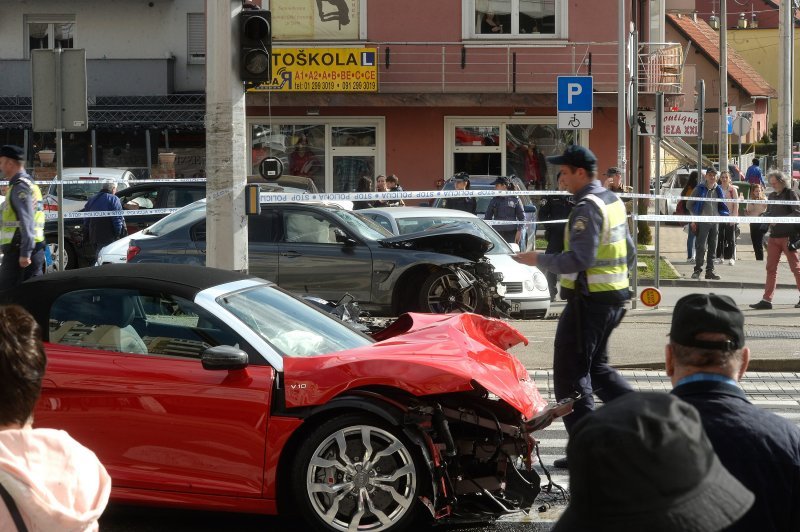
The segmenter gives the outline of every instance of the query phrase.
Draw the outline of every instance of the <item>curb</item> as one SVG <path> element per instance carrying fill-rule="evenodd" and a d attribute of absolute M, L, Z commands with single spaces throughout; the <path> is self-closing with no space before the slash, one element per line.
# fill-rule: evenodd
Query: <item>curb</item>
<path fill-rule="evenodd" d="M 800 359 L 796 360 L 792 359 L 752 359 L 751 357 L 747 370 L 749 372 L 763 371 L 764 372 L 800 372 Z M 656 363 L 625 364 L 620 365 L 612 364 L 614 368 L 628 370 L 665 370 L 665 364 L 660 362 Z"/>
<path fill-rule="evenodd" d="M 764 282 L 755 283 L 740 281 L 726 281 L 722 280 L 718 281 L 700 279 L 696 280 L 692 279 L 672 279 L 668 280 L 660 280 L 659 286 L 682 287 L 728 288 L 751 289 L 755 289 L 764 290 Z M 779 283 L 775 289 L 797 289 L 796 284 L 783 283 Z M 654 281 L 650 279 L 638 280 L 637 286 L 655 286 Z"/>

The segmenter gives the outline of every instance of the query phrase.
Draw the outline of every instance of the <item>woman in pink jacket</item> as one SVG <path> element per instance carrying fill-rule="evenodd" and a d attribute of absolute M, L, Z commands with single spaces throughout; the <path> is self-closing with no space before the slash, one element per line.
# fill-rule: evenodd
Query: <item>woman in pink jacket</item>
<path fill-rule="evenodd" d="M 83 446 L 61 430 L 32 428 L 34 406 L 39 398 L 46 366 L 46 360 L 38 324 L 28 312 L 17 306 L 0 307 L 0 530 L 80 532 L 97 530 L 99 518 L 108 503 L 111 486 L 110 477 L 93 452 Z"/>

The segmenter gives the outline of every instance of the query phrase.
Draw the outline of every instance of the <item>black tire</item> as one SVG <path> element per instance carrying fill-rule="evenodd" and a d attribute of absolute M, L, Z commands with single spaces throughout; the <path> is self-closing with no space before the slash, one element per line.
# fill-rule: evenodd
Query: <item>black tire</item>
<path fill-rule="evenodd" d="M 324 422 L 305 437 L 296 454 L 291 468 L 289 481 L 295 510 L 314 530 L 329 532 L 344 532 L 355 518 L 359 517 L 360 530 L 375 532 L 395 532 L 408 529 L 412 524 L 425 517 L 430 518 L 430 513 L 419 500 L 419 496 L 430 492 L 430 477 L 418 450 L 405 437 L 400 430 L 367 414 L 352 413 L 340 416 Z M 364 440 L 365 430 L 372 448 L 371 458 L 385 452 L 374 464 L 367 456 Z M 369 509 L 373 508 L 383 514 L 384 522 Z M 399 474 L 398 478 L 391 482 L 384 480 Z M 359 516 L 359 498 L 364 512 Z M 347 458 L 347 462 L 341 457 L 343 453 Z M 345 448 L 341 450 L 341 440 Z"/>
<path fill-rule="evenodd" d="M 73 246 L 69 242 L 65 241 L 64 247 L 66 252 L 65 263 L 65 270 L 76 269 L 78 266 L 77 253 Z M 51 267 L 47 268 L 47 271 L 59 271 L 58 264 L 58 246 L 57 239 L 52 240 L 48 239 L 46 244 L 50 247 L 53 264 Z"/>
<path fill-rule="evenodd" d="M 440 313 L 467 312 L 480 313 L 482 308 L 482 294 L 476 282 L 467 274 L 471 281 L 469 286 L 465 288 L 460 287 L 458 276 L 450 270 L 437 270 L 429 275 L 422 284 L 418 298 L 418 305 L 421 312 L 434 313 Z"/>

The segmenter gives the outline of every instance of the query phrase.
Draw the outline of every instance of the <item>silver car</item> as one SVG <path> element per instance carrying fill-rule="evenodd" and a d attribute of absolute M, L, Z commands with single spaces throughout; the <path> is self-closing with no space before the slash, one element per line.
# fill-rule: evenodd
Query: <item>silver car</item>
<path fill-rule="evenodd" d="M 79 181 L 70 183 L 64 183 L 64 203 L 63 208 L 65 212 L 73 212 L 81 210 L 89 199 L 102 189 L 104 183 L 115 182 L 119 191 L 128 187 L 130 181 L 134 179 L 134 175 L 129 170 L 113 168 L 65 168 L 61 177 L 62 181 Z M 58 177 L 49 186 L 45 194 L 43 207 L 45 211 L 59 211 L 58 196 Z"/>

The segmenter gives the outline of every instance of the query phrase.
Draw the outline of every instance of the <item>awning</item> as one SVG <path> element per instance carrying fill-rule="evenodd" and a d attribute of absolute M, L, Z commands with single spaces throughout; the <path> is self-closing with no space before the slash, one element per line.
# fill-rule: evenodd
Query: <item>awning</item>
<path fill-rule="evenodd" d="M 692 146 L 679 137 L 664 137 L 661 144 L 662 148 L 676 158 L 683 164 L 696 167 L 697 159 L 697 153 L 696 148 Z M 713 167 L 713 161 L 703 155 L 703 167 Z"/>

